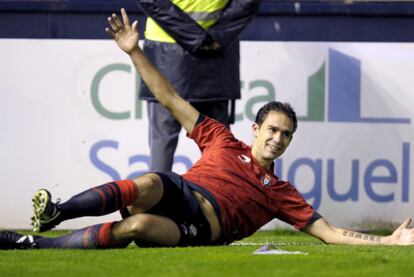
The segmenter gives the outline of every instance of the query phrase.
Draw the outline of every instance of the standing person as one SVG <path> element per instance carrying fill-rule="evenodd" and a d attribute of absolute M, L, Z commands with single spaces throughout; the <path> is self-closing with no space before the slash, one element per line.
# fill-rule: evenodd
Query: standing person
<path fill-rule="evenodd" d="M 236 139 L 224 125 L 199 113 L 195 108 L 178 95 L 173 87 L 148 60 L 138 45 L 137 21 L 130 25 L 126 11 L 122 9 L 123 23 L 115 13 L 108 20 L 111 27 L 106 30 L 114 39 L 119 47 L 128 54 L 142 77 L 161 104 L 168 109 L 202 150 L 202 158 L 182 177 L 174 173 L 149 173 L 131 180 L 114 181 L 85 191 L 60 204 L 53 203 L 49 192 L 41 188 L 34 196 L 35 214 L 34 223 L 39 232 L 48 230 L 65 220 L 85 216 L 98 216 L 124 209 L 124 220 L 90 226 L 60 237 L 52 238 L 20 234 L 8 231 L 0 232 L 0 249 L 67 248 L 95 249 L 125 247 L 133 240 L 139 245 L 164 246 L 187 246 L 227 244 L 251 235 L 266 223 L 276 217 L 327 243 L 374 245 L 414 245 L 414 229 L 407 228 L 412 219 L 407 219 L 389 236 L 374 236 L 346 230 L 332 225 L 313 209 L 290 183 L 280 180 L 273 174 L 273 161 L 285 152 L 297 127 L 296 115 L 290 105 L 271 101 L 259 110 L 252 128 L 254 141 L 251 147 Z"/>
<path fill-rule="evenodd" d="M 144 52 L 147 57 L 164 76 L 168 79 L 183 98 L 190 103 L 200 112 L 222 123 L 227 127 L 234 122 L 235 100 L 240 98 L 239 47 L 239 35 L 257 11 L 261 0 L 189 0 L 185 1 L 175 0 L 157 0 L 149 1 L 137 0 L 138 4 L 148 17 L 146 24 L 144 47 Z M 144 81 L 141 86 L 140 99 L 147 101 L 147 106 L 149 125 L 150 171 L 171 172 L 181 126 L 179 122 L 159 103 Z"/>

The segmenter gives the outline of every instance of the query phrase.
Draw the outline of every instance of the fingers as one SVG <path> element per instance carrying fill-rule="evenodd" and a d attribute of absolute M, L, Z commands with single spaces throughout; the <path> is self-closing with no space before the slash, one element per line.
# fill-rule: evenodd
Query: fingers
<path fill-rule="evenodd" d="M 110 35 L 113 40 L 115 37 L 115 33 L 109 28 L 105 28 L 105 32 L 109 35 Z"/>
<path fill-rule="evenodd" d="M 117 33 L 115 32 L 119 31 L 120 28 L 118 26 L 115 22 L 113 18 L 115 16 L 116 18 L 116 14 L 111 15 L 113 16 L 107 18 L 107 20 L 111 27 L 113 31 L 113 32 Z"/>
<path fill-rule="evenodd" d="M 411 218 L 407 218 L 403 223 L 405 229 L 406 228 L 411 224 L 412 220 Z"/>
<path fill-rule="evenodd" d="M 110 27 L 105 28 L 105 32 L 109 35 L 114 39 L 124 31 L 128 32 L 132 29 L 133 32 L 138 33 L 137 28 L 138 22 L 134 21 L 130 27 L 130 21 L 126 11 L 123 7 L 121 10 L 122 18 L 122 22 L 120 19 L 117 14 L 113 13 L 110 17 L 107 18 L 108 24 L 109 22 Z"/>
<path fill-rule="evenodd" d="M 107 20 L 111 27 L 113 31 L 112 33 L 115 33 L 121 30 L 125 27 L 129 27 L 130 25 L 129 17 L 128 16 L 125 9 L 123 8 L 122 7 L 121 11 L 123 22 L 123 24 L 121 21 L 119 17 L 114 12 L 109 18 L 108 16 Z M 106 31 L 107 33 L 109 32 L 107 31 Z"/>
<path fill-rule="evenodd" d="M 138 21 L 134 21 L 132 25 L 132 30 L 135 32 L 137 32 L 137 29 Z"/>
<path fill-rule="evenodd" d="M 121 8 L 121 12 L 123 20 L 125 26 L 130 26 L 129 18 L 125 9 L 123 8 Z"/>
<path fill-rule="evenodd" d="M 122 23 L 118 17 L 114 12 L 107 20 L 114 32 L 116 32 L 124 27 Z"/>
<path fill-rule="evenodd" d="M 411 218 L 407 218 L 397 229 L 404 229 L 408 227 L 411 223 L 412 219 L 411 221 Z"/>
<path fill-rule="evenodd" d="M 112 16 L 112 20 L 115 25 L 117 28 L 118 29 L 122 29 L 124 27 L 121 21 L 117 15 L 118 14 L 113 13 Z"/>

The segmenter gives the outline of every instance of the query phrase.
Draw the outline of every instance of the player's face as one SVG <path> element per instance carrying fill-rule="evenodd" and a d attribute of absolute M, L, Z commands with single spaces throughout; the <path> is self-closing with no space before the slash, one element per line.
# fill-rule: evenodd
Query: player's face
<path fill-rule="evenodd" d="M 255 158 L 264 166 L 270 166 L 272 161 L 282 155 L 292 140 L 293 132 L 293 122 L 288 116 L 280 112 L 273 111 L 268 114 L 263 122 L 260 126 L 254 122 L 253 127 L 253 131 L 255 139 L 252 149 L 252 152 Z"/>

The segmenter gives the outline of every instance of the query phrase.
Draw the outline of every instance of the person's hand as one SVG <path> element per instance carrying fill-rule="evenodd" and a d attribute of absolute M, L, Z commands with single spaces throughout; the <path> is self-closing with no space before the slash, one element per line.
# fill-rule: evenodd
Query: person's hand
<path fill-rule="evenodd" d="M 137 30 L 137 26 L 138 22 L 134 21 L 131 27 L 128 16 L 125 10 L 122 7 L 121 11 L 123 22 L 123 24 L 118 16 L 114 13 L 107 19 L 109 24 L 111 28 L 107 27 L 105 30 L 115 41 L 119 47 L 121 49 L 129 55 L 133 50 L 138 48 L 139 34 Z"/>
<path fill-rule="evenodd" d="M 203 46 L 199 49 L 202 51 L 216 51 L 220 49 L 220 46 L 218 42 L 214 41 L 214 42 L 208 45 Z"/>
<path fill-rule="evenodd" d="M 390 244 L 395 245 L 414 245 L 414 229 L 412 228 L 408 228 L 408 227 L 411 223 L 411 218 L 408 218 L 395 230 L 389 238 L 390 238 Z"/>

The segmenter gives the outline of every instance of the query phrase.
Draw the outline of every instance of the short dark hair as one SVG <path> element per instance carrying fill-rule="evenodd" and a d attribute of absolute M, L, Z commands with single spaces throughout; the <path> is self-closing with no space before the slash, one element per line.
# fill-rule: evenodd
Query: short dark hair
<path fill-rule="evenodd" d="M 289 103 L 284 103 L 276 101 L 271 101 L 260 108 L 256 115 L 255 123 L 257 123 L 260 127 L 263 122 L 268 114 L 272 111 L 280 112 L 283 113 L 291 119 L 293 124 L 293 133 L 296 131 L 298 123 L 297 124 L 297 119 L 295 111 L 293 109 Z"/>

